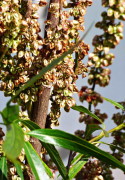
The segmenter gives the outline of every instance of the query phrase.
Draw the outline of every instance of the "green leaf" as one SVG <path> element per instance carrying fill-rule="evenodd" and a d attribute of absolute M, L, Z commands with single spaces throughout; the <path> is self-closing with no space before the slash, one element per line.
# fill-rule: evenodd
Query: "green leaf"
<path fill-rule="evenodd" d="M 58 152 L 54 146 L 50 144 L 44 143 L 41 144 L 44 146 L 48 153 L 51 158 L 56 165 L 59 171 L 59 172 L 64 179 L 68 178 L 67 177 L 67 172 L 66 167 L 65 167 L 61 158 Z M 29 120 L 19 120 L 22 124 L 26 125 L 30 130 L 40 129 L 40 127 L 36 124 L 33 122 Z"/>
<path fill-rule="evenodd" d="M 67 51 L 65 52 L 59 57 L 55 59 L 47 66 L 42 69 L 39 73 L 40 74 L 38 74 L 30 79 L 26 84 L 25 82 L 25 85 L 20 88 L 20 89 L 16 91 L 15 95 L 9 100 L 7 104 L 10 104 L 11 101 L 21 93 L 21 92 L 29 87 L 31 87 L 37 80 L 41 79 L 41 78 L 45 73 L 49 71 L 53 68 L 64 59 L 67 55 L 72 53 L 74 50 L 81 42 L 86 36 L 92 27 L 93 25 L 93 23 L 92 23 L 81 39 L 82 40 L 80 40 L 73 46 Z"/>
<path fill-rule="evenodd" d="M 71 134 L 67 133 L 63 131 L 50 129 L 38 129 L 40 130 L 35 130 L 27 133 L 27 134 L 40 140 L 43 142 L 52 144 L 58 146 L 78 152 L 83 154 L 87 154 L 95 157 L 109 164 L 121 169 L 121 170 L 125 171 L 125 165 L 124 165 L 114 157 L 108 153 L 98 148 L 92 144 L 88 142 L 87 141 L 80 138 Z"/>
<path fill-rule="evenodd" d="M 5 107 L 1 113 L 0 111 L 0 113 L 2 116 L 3 120 L 5 124 L 9 124 L 13 122 L 14 120 L 19 118 L 19 106 L 18 105 L 15 105 L 11 106 L 6 106 L 6 109 Z"/>
<path fill-rule="evenodd" d="M 18 119 L 17 122 L 21 122 L 23 125 L 27 126 L 30 130 L 41 129 L 37 124 L 30 120 L 24 120 Z"/>
<path fill-rule="evenodd" d="M 86 161 L 79 161 L 79 162 L 71 167 L 69 171 L 69 179 L 72 180 L 82 168 L 86 163 Z"/>
<path fill-rule="evenodd" d="M 29 142 L 25 142 L 24 150 L 25 150 L 27 161 L 28 159 L 28 164 L 29 164 L 32 171 L 36 180 L 48 180 L 50 179 L 46 172 L 47 170 L 45 166 L 43 164 L 42 160 L 38 155 L 37 153 Z"/>
<path fill-rule="evenodd" d="M 42 161 L 44 167 L 46 172 L 49 176 L 50 177 L 52 178 L 53 176 L 53 174 L 49 167 L 46 165 L 44 161 Z"/>
<path fill-rule="evenodd" d="M 24 134 L 21 128 L 22 127 L 20 127 L 16 124 L 14 123 L 7 126 L 7 131 L 5 140 L 3 144 L 3 150 L 6 155 L 8 158 L 9 159 L 12 161 L 13 161 L 18 157 L 21 152 L 21 151 L 24 146 Z"/>
<path fill-rule="evenodd" d="M 120 147 L 117 146 L 113 144 L 109 144 L 101 141 L 97 141 L 96 143 L 100 143 L 113 147 L 113 148 L 118 150 L 124 153 L 125 153 L 125 150 Z"/>
<path fill-rule="evenodd" d="M 20 176 L 21 180 L 24 180 L 23 171 L 21 167 L 21 166 L 20 162 L 16 161 L 15 160 L 14 165 L 16 168 L 17 174 Z"/>
<path fill-rule="evenodd" d="M 6 156 L 5 158 L 4 156 L 0 158 L 0 180 L 7 180 L 7 163 Z"/>
<path fill-rule="evenodd" d="M 88 109 L 83 106 L 78 106 L 76 105 L 72 107 L 72 109 L 77 111 L 85 113 L 89 115 L 100 122 L 101 123 L 103 124 L 102 120 L 94 114 L 89 111 Z"/>
<path fill-rule="evenodd" d="M 123 110 L 125 110 L 125 107 L 118 103 L 110 99 L 103 97 L 103 99 L 109 102 L 115 106 Z"/>
<path fill-rule="evenodd" d="M 58 170 L 61 175 L 65 180 L 68 179 L 67 175 L 67 171 L 65 166 L 64 165 L 62 160 L 58 152 L 54 146 L 50 144 L 44 143 L 42 143 L 45 148 L 53 161 L 56 165 L 58 169 Z"/>
<path fill-rule="evenodd" d="M 79 161 L 83 156 L 83 154 L 78 154 L 78 155 L 74 157 L 75 158 L 71 161 L 71 165 L 72 165 Z"/>
<path fill-rule="evenodd" d="M 96 131 L 97 130 L 102 130 L 102 129 L 99 125 L 95 124 L 88 124 L 87 127 L 85 134 L 86 140 L 88 136 L 89 137 L 90 137 L 92 133 Z"/>
<path fill-rule="evenodd" d="M 77 162 L 81 160 L 84 161 L 88 161 L 88 160 L 90 157 L 90 155 L 78 154 L 78 156 L 77 154 L 71 162 L 71 165 L 73 165 L 77 163 Z"/>

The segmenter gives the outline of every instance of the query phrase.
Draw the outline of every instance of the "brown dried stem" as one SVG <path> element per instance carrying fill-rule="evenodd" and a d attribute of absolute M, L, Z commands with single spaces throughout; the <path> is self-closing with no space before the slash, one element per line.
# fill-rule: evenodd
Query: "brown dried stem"
<path fill-rule="evenodd" d="M 47 115 L 48 111 L 49 100 L 50 96 L 50 88 L 46 87 L 45 88 L 43 85 L 41 93 L 40 91 L 38 95 L 38 99 L 37 101 L 33 103 L 31 113 L 31 120 L 36 123 L 42 128 L 45 128 Z M 49 20 L 51 22 L 50 25 L 46 26 L 45 29 L 50 28 L 54 30 L 52 31 L 54 31 L 59 22 L 59 18 L 55 18 L 55 17 L 52 13 L 48 12 L 47 20 Z M 32 141 L 32 143 L 37 152 L 40 153 L 41 151 L 41 144 L 37 139 L 33 138 Z M 50 4 L 53 3 L 59 3 L 59 0 L 50 0 Z M 47 46 L 44 45 L 43 49 L 47 49 Z M 47 34 L 45 30 L 45 39 L 47 36 Z M 51 56 L 51 52 L 50 50 L 50 54 Z M 49 58 L 49 57 L 50 56 L 46 57 Z"/>
<path fill-rule="evenodd" d="M 32 0 L 25 0 L 23 1 L 27 1 L 27 9 L 26 13 L 25 18 L 29 18 L 31 16 L 32 10 Z"/>

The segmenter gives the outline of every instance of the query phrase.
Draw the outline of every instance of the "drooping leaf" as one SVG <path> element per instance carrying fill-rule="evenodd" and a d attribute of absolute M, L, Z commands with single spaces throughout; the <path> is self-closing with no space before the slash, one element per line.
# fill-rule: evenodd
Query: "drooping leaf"
<path fill-rule="evenodd" d="M 125 110 L 125 107 L 123 106 L 117 102 L 107 98 L 103 97 L 103 99 L 109 102 L 115 106 L 123 110 Z"/>
<path fill-rule="evenodd" d="M 14 165 L 16 168 L 17 174 L 20 176 L 21 180 L 24 180 L 23 171 L 21 167 L 21 166 L 20 162 L 16 161 L 15 160 Z"/>
<path fill-rule="evenodd" d="M 68 178 L 67 177 L 67 172 L 66 167 L 65 167 L 61 158 L 58 152 L 55 147 L 56 146 L 51 145 L 53 144 L 42 143 L 43 147 L 44 146 L 48 153 L 51 158 L 56 165 L 59 171 L 59 172 L 64 179 Z M 40 127 L 35 123 L 29 120 L 19 120 L 22 124 L 26 125 L 30 130 L 40 129 Z"/>
<path fill-rule="evenodd" d="M 21 128 L 22 127 L 20 127 L 15 123 L 11 124 L 7 126 L 7 131 L 4 143 L 3 144 L 3 150 L 6 155 L 10 160 L 14 161 L 19 155 L 21 151 L 24 146 L 24 134 Z"/>
<path fill-rule="evenodd" d="M 88 109 L 83 106 L 78 106 L 76 105 L 72 107 L 72 109 L 77 111 L 85 113 L 97 120 L 101 123 L 103 124 L 102 120 L 94 114 L 89 111 Z"/>
<path fill-rule="evenodd" d="M 63 131 L 50 129 L 39 129 L 27 133 L 27 134 L 40 140 L 43 142 L 52 144 L 58 146 L 78 152 L 83 154 L 87 154 L 95 157 L 101 160 L 122 170 L 125 171 L 125 165 L 124 165 L 114 157 L 108 153 L 98 148 L 92 144 L 88 142 L 87 141 L 80 138 L 71 134 L 67 133 Z"/>
<path fill-rule="evenodd" d="M 28 165 L 29 164 L 33 174 L 36 180 L 48 180 L 50 179 L 46 172 L 47 170 L 43 164 L 42 160 L 38 155 L 37 153 L 29 142 L 25 142 L 24 150 L 25 150 L 26 157 L 28 161 Z"/>
<path fill-rule="evenodd" d="M 0 158 L 0 180 L 7 180 L 7 163 L 6 156 L 5 158 L 4 156 Z"/>
<path fill-rule="evenodd" d="M 86 163 L 86 161 L 79 161 L 79 162 L 71 167 L 69 171 L 69 179 L 72 180 L 78 173 Z"/>
<path fill-rule="evenodd" d="M 101 141 L 97 141 L 96 143 L 101 143 L 112 147 L 113 148 L 118 150 L 124 153 L 125 153 L 125 150 L 122 148 L 113 144 L 106 143 Z"/>
<path fill-rule="evenodd" d="M 18 119 L 19 115 L 19 106 L 18 105 L 14 105 L 12 106 L 6 106 L 6 109 L 5 107 L 1 113 L 0 111 L 0 113 L 2 116 L 3 120 L 5 124 L 10 124 L 11 123 L 16 119 Z"/>
<path fill-rule="evenodd" d="M 20 89 L 16 91 L 15 95 L 9 100 L 7 104 L 10 104 L 11 101 L 21 93 L 21 92 L 29 87 L 30 87 L 38 80 L 47 72 L 51 70 L 53 68 L 60 62 L 69 54 L 71 54 L 74 50 L 81 42 L 86 36 L 92 27 L 93 25 L 93 23 L 92 23 L 81 39 L 73 46 L 67 51 L 65 52 L 59 57 L 55 59 L 47 66 L 42 69 L 39 73 L 40 74 L 38 74 L 30 79 L 26 84 L 25 82 L 25 85 L 20 88 Z"/>
<path fill-rule="evenodd" d="M 51 145 L 53 144 L 42 143 L 45 148 L 53 161 L 56 165 L 58 169 L 58 170 L 61 175 L 65 180 L 68 179 L 66 167 L 65 167 L 61 158 L 58 152 L 55 147 L 56 146 Z"/>
<path fill-rule="evenodd" d="M 44 167 L 46 172 L 49 176 L 50 177 L 52 178 L 53 176 L 53 174 L 49 167 L 46 165 L 44 161 L 42 161 Z"/>

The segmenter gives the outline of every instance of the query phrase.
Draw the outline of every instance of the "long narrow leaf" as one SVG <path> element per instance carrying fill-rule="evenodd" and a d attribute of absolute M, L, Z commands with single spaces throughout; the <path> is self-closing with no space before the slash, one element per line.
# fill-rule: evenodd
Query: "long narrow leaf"
<path fill-rule="evenodd" d="M 46 165 L 44 161 L 42 161 L 44 167 L 46 172 L 49 176 L 50 177 L 52 178 L 53 176 L 53 174 L 49 167 Z"/>
<path fill-rule="evenodd" d="M 18 119 L 17 122 L 21 122 L 23 125 L 27 126 L 30 130 L 41 129 L 37 124 L 30 120 L 26 120 Z"/>
<path fill-rule="evenodd" d="M 72 165 L 79 161 L 83 156 L 83 154 L 79 154 L 71 161 L 71 165 Z"/>
<path fill-rule="evenodd" d="M 16 168 L 17 174 L 20 176 L 21 180 L 24 180 L 23 171 L 21 167 L 21 166 L 20 162 L 16 161 L 15 163 L 14 161 L 14 165 Z"/>
<path fill-rule="evenodd" d="M 42 143 L 45 148 L 53 161 L 56 165 L 58 169 L 58 170 L 61 175 L 65 180 L 68 179 L 67 175 L 67 171 L 59 154 L 55 147 L 53 145 L 45 143 Z"/>
<path fill-rule="evenodd" d="M 109 102 L 115 106 L 123 110 L 125 110 L 125 107 L 123 106 L 117 102 L 107 98 L 103 97 L 103 99 Z"/>
<path fill-rule="evenodd" d="M 96 143 L 100 143 L 113 147 L 113 148 L 118 150 L 124 153 L 125 153 L 125 150 L 124 149 L 113 144 L 106 143 L 101 141 L 97 141 Z"/>
<path fill-rule="evenodd" d="M 88 109 L 83 106 L 78 106 L 76 105 L 72 107 L 72 109 L 77 111 L 85 113 L 89 115 L 100 122 L 101 123 L 103 124 L 102 120 L 94 114 L 89 111 Z"/>
<path fill-rule="evenodd" d="M 43 164 L 42 160 L 38 155 L 32 146 L 29 142 L 25 142 L 24 150 L 25 150 L 27 161 L 28 159 L 28 164 L 29 164 L 32 171 L 36 180 L 48 180 L 50 179 L 46 172 L 45 167 Z"/>
<path fill-rule="evenodd" d="M 0 158 L 0 180 L 7 180 L 7 163 L 6 156 L 5 158 L 4 156 Z"/>
<path fill-rule="evenodd" d="M 5 140 L 3 144 L 3 150 L 7 157 L 12 161 L 14 161 L 19 155 L 24 145 L 24 134 L 21 128 L 22 127 L 20 127 L 15 123 L 11 124 L 7 126 L 7 131 Z"/>
<path fill-rule="evenodd" d="M 72 180 L 78 173 L 86 163 L 86 161 L 79 161 L 79 162 L 71 167 L 69 171 L 69 179 Z"/>
<path fill-rule="evenodd" d="M 43 142 L 52 144 L 58 146 L 78 152 L 83 154 L 87 154 L 95 157 L 103 161 L 120 169 L 124 171 L 125 171 L 125 165 L 124 165 L 114 157 L 108 153 L 96 147 L 92 144 L 78 137 L 60 130 L 44 129 L 38 129 L 40 130 L 35 130 L 27 133 L 27 134 L 40 140 Z"/>
<path fill-rule="evenodd" d="M 61 158 L 58 152 L 55 147 L 56 146 L 50 145 L 52 144 L 43 143 L 42 144 L 45 148 L 53 161 L 56 165 L 59 171 L 59 172 L 64 179 L 68 178 L 67 177 L 67 172 L 66 167 L 65 167 Z M 33 122 L 29 120 L 19 120 L 22 124 L 26 125 L 30 130 L 40 129 L 40 127 L 36 124 Z"/>

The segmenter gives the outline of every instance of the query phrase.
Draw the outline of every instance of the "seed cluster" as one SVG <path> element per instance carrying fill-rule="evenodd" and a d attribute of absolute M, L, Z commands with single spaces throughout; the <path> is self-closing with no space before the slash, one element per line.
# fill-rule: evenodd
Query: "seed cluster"
<path fill-rule="evenodd" d="M 23 10 L 25 10 L 26 3 L 22 3 L 26 1 L 6 0 L 2 0 L 4 1 L 0 1 L 0 12 L 1 10 L 0 17 L 1 22 L 0 25 L 0 40 L 1 44 L 0 57 L 0 79 L 1 81 L 0 86 L 0 90 L 2 90 L 5 92 L 5 96 L 10 96 L 15 95 L 15 92 L 22 86 L 32 77 L 36 74 L 37 74 L 38 70 L 34 68 L 39 57 L 39 47 L 44 43 L 39 35 L 40 29 L 39 25 L 37 21 L 38 16 L 36 14 L 37 8 L 38 10 L 38 5 L 34 4 L 32 4 L 32 12 L 30 18 L 25 18 L 23 14 Z M 31 87 L 30 87 L 19 95 L 16 100 L 20 105 L 24 105 L 26 103 L 30 101 L 36 101 L 37 97 L 36 98 L 36 93 L 38 90 L 38 86 L 33 85 L 35 86 Z"/>
<path fill-rule="evenodd" d="M 95 36 L 93 40 L 93 45 L 95 48 L 93 53 L 90 53 L 89 58 L 88 64 L 91 65 L 91 70 L 89 74 L 89 81 L 88 79 L 89 84 L 93 84 L 94 81 L 94 83 L 104 87 L 108 85 L 110 80 L 110 69 L 106 68 L 108 66 L 112 64 L 114 58 L 114 54 L 113 54 L 108 51 L 112 48 L 115 48 L 123 37 L 123 23 L 121 22 L 116 22 L 115 19 L 125 20 L 125 1 L 123 0 L 115 1 L 117 0 L 112 0 L 106 1 L 108 0 L 102 0 L 102 4 L 103 6 L 108 8 L 107 13 L 106 11 L 102 13 L 102 21 L 96 23 L 96 27 L 101 29 L 105 32 L 103 34 Z"/>
<path fill-rule="evenodd" d="M 84 42 L 81 42 L 77 48 L 75 50 L 76 55 L 77 53 L 77 63 L 78 61 L 77 67 L 75 62 L 76 60 L 73 56 L 74 55 L 70 54 L 65 58 L 64 57 L 63 63 L 60 63 L 54 70 L 53 77 L 51 72 L 46 73 L 47 79 L 51 78 L 55 80 L 51 97 L 52 104 L 51 102 L 51 111 L 49 115 L 49 117 L 51 121 L 54 125 L 58 124 L 58 119 L 60 115 L 60 108 L 63 108 L 62 107 L 67 111 L 69 111 L 71 106 L 75 105 L 75 101 L 72 97 L 73 92 L 78 92 L 76 85 L 76 81 L 78 77 L 81 73 L 84 77 L 85 72 L 87 72 L 87 68 L 82 62 L 82 60 L 87 53 L 88 53 L 89 48 L 88 44 L 87 46 Z M 83 28 L 84 20 L 83 16 L 85 15 L 87 6 L 91 5 L 92 1 L 90 0 L 87 0 L 83 1 L 72 1 L 68 3 L 67 1 L 64 1 L 62 5 L 63 9 L 60 10 L 59 17 L 59 24 L 55 30 L 54 33 L 54 37 L 53 34 L 53 29 L 47 29 L 47 37 L 45 40 L 47 45 L 47 42 L 49 46 L 48 48 L 49 50 L 48 54 L 50 53 L 50 49 L 52 50 L 51 55 L 52 59 L 57 57 L 59 55 L 66 51 L 70 46 L 75 44 L 79 39 L 79 32 L 77 31 L 81 30 L 84 31 L 84 26 Z M 55 13 L 57 8 L 57 4 L 52 4 L 49 11 L 54 15 L 58 17 L 58 13 Z M 44 56 L 45 60 L 47 60 L 48 59 Z M 72 20 L 68 19 L 71 18 Z"/>
<path fill-rule="evenodd" d="M 115 147 L 116 146 L 122 148 L 123 150 L 125 147 L 125 136 L 124 129 L 114 132 L 111 134 L 114 139 L 112 144 L 115 145 L 115 146 L 110 146 L 111 149 L 113 153 L 112 153 L 116 158 L 122 162 L 124 161 L 124 157 L 123 159 L 124 154 Z M 112 115 L 114 116 L 112 118 L 115 124 L 118 125 L 119 125 L 125 122 L 125 111 L 121 111 L 123 112 L 119 112 Z M 119 103 L 125 107 L 125 102 L 124 101 L 122 102 Z"/>
<path fill-rule="evenodd" d="M 38 8 L 47 4 L 46 2 L 41 0 L 38 4 L 32 4 L 31 14 L 27 18 L 26 14 L 27 6 L 27 1 L 21 0 L 20 1 L 14 0 L 0 0 L 0 21 L 1 19 L 0 28 L 0 41 L 1 45 L 0 54 L 0 90 L 4 91 L 5 96 L 11 96 L 15 95 L 15 92 L 34 76 L 39 73 L 40 70 L 45 67 L 56 58 L 66 51 L 80 39 L 79 34 L 79 30 L 84 31 L 84 20 L 83 16 L 85 15 L 87 6 L 91 6 L 92 2 L 91 0 L 82 0 L 68 2 L 64 0 L 61 8 L 59 3 L 51 3 L 48 11 L 56 18 L 59 19 L 59 23 L 54 29 L 48 24 L 53 23 L 48 20 L 45 21 L 46 25 L 45 35 L 47 36 L 43 39 L 39 34 L 41 30 L 38 21 L 39 17 L 37 13 Z M 22 106 L 24 110 L 27 109 L 28 105 L 37 100 L 38 92 L 42 92 L 42 86 L 52 86 L 51 100 L 52 102 L 51 107 L 51 111 L 49 116 L 53 124 L 58 124 L 57 121 L 60 115 L 60 108 L 63 107 L 67 111 L 69 111 L 70 107 L 74 105 L 75 101 L 72 97 L 73 93 L 78 91 L 76 85 L 76 80 L 81 73 L 84 78 L 87 67 L 83 64 L 82 60 L 87 53 L 88 55 L 89 46 L 82 41 L 75 50 L 74 53 L 77 53 L 77 59 L 71 54 L 67 55 L 62 62 L 53 69 L 49 71 L 39 80 L 33 85 L 25 90 L 21 92 L 14 102 L 18 102 Z"/>
<path fill-rule="evenodd" d="M 89 110 L 91 110 L 91 105 L 94 105 L 95 108 L 98 103 L 100 103 L 104 102 L 100 94 L 96 92 L 95 91 L 95 86 L 96 84 L 102 87 L 104 87 L 108 85 L 110 81 L 110 77 L 111 71 L 107 67 L 112 64 L 114 58 L 114 54 L 110 53 L 109 50 L 115 48 L 123 37 L 123 24 L 122 22 L 118 22 L 118 20 L 125 20 L 125 1 L 123 0 L 102 0 L 102 5 L 107 8 L 107 13 L 106 11 L 101 14 L 102 18 L 102 21 L 96 23 L 96 27 L 101 29 L 104 33 L 100 35 L 96 35 L 93 40 L 94 52 L 89 54 L 88 66 L 90 66 L 90 69 L 88 81 L 89 84 L 92 85 L 92 88 L 86 87 L 88 86 L 83 86 L 79 92 L 79 98 L 81 102 L 87 101 L 89 104 Z M 124 149 L 125 144 L 124 139 L 124 134 L 122 130 L 119 131 L 111 133 L 114 139 L 112 144 L 116 146 L 120 147 Z M 108 165 L 100 161 L 99 165 L 102 170 L 101 175 L 102 175 L 104 179 L 113 179 L 111 168 L 115 168 L 114 167 L 106 166 Z M 98 122 L 93 118 L 88 115 L 82 113 L 80 114 L 79 123 L 83 122 L 86 124 L 97 124 L 100 122 Z M 119 124 L 124 123 L 125 117 L 125 116 L 124 112 L 120 113 L 119 112 L 113 115 L 114 124 L 115 122 L 116 124 L 117 125 L 121 125 Z M 114 146 L 110 146 L 112 152 L 111 154 L 116 157 L 116 158 L 122 162 L 123 162 L 123 153 L 115 148 Z M 99 110 L 94 108 L 94 112 L 98 117 L 104 121 L 107 117 L 107 114 L 99 112 L 101 111 Z M 90 174 L 89 169 L 88 171 L 84 167 L 80 173 L 83 174 L 79 177 L 84 177 L 83 179 L 85 178 L 86 174 Z M 83 131 L 77 130 L 76 134 L 82 137 L 85 137 L 85 131 L 81 130 Z M 124 105 L 124 101 L 120 104 Z M 117 21 L 115 20 L 118 19 Z M 96 169 L 95 172 L 96 174 Z M 95 178 L 90 178 L 93 179 Z"/>
<path fill-rule="evenodd" d="M 78 180 L 82 178 L 82 179 L 87 180 L 104 180 L 103 176 L 101 175 L 102 171 L 102 169 L 100 165 L 100 162 L 97 160 L 89 160 L 89 163 L 88 161 L 77 176 L 76 175 L 76 180 Z"/>
<path fill-rule="evenodd" d="M 98 104 L 98 103 L 102 103 L 103 101 L 103 100 L 100 94 L 94 91 L 90 88 L 89 88 L 86 86 L 82 86 L 81 90 L 79 92 L 79 98 L 81 102 L 88 101 L 86 102 L 91 103 L 96 107 Z"/>

